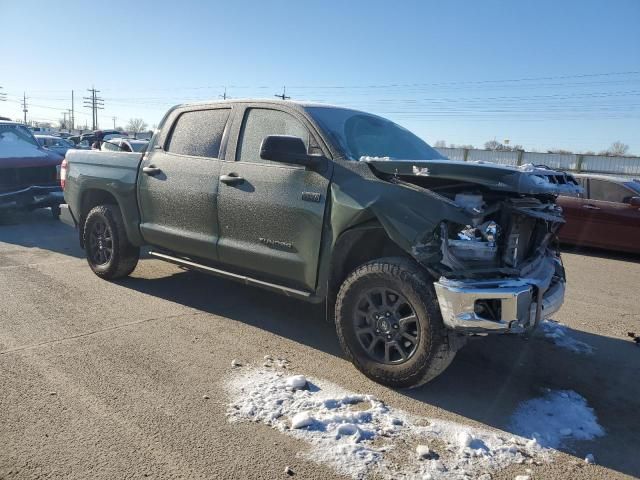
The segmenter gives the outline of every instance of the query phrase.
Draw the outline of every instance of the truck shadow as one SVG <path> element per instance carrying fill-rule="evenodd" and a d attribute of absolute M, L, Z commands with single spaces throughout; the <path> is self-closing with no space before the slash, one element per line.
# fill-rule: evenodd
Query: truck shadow
<path fill-rule="evenodd" d="M 84 258 L 84 253 L 79 245 L 77 232 L 72 228 L 53 218 L 49 209 L 41 209 L 30 212 L 0 212 L 0 242 L 30 248 L 35 248 L 78 258 Z"/>
<path fill-rule="evenodd" d="M 508 431 L 510 417 L 520 403 L 542 395 L 546 388 L 575 391 L 587 399 L 607 433 L 604 437 L 591 441 L 569 444 L 562 450 L 575 456 L 581 466 L 586 453 L 593 453 L 600 465 L 634 476 L 640 476 L 640 439 L 637 434 L 640 428 L 640 348 L 629 338 L 613 338 L 567 329 L 567 334 L 593 347 L 593 354 L 578 353 L 556 346 L 541 333 L 528 340 L 512 337 L 496 337 L 473 339 L 461 350 L 451 366 L 438 378 L 421 388 L 398 392 L 416 401 L 426 403 L 492 427 Z M 274 295 L 269 292 L 189 271 L 182 271 L 169 276 L 158 278 L 128 278 L 119 283 L 125 287 L 213 314 L 236 320 L 338 357 L 343 357 L 332 326 L 324 320 L 324 309 L 293 299 Z"/>

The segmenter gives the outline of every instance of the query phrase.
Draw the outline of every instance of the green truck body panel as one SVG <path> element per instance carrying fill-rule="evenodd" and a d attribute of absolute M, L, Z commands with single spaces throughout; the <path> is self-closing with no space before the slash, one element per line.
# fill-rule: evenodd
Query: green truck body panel
<path fill-rule="evenodd" d="M 309 292 L 311 301 L 326 297 L 332 255 L 341 235 L 358 227 L 380 226 L 395 245 L 422 263 L 427 258 L 415 249 L 437 233 L 442 222 L 464 225 L 473 223 L 474 214 L 452 200 L 413 183 L 412 179 L 442 179 L 471 184 L 506 195 L 555 195 L 559 190 L 526 169 L 446 160 L 390 161 L 386 159 L 348 160 L 328 134 L 321 129 L 299 103 L 266 101 L 222 103 L 175 107 L 167 113 L 144 156 L 135 153 L 73 152 L 68 156 L 69 167 L 65 198 L 76 219 L 80 222 L 85 192 L 101 190 L 115 197 L 123 215 L 129 239 L 135 245 L 149 245 L 235 272 L 241 272 L 269 282 Z M 295 116 L 309 131 L 318 155 L 323 155 L 323 167 L 315 169 L 280 163 L 253 163 L 238 161 L 235 153 L 247 108 L 277 109 Z M 177 156 L 164 149 L 173 122 L 183 112 L 196 108 L 229 108 L 233 110 L 225 130 L 219 158 Z M 218 177 L 231 173 L 243 177 L 246 182 L 236 186 L 224 184 Z M 138 172 L 151 165 L 163 170 L 160 176 L 149 176 Z"/>

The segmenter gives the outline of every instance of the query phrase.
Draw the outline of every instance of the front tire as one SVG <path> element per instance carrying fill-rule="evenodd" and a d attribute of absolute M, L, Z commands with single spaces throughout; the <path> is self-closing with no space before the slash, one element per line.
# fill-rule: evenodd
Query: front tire
<path fill-rule="evenodd" d="M 139 258 L 139 248 L 132 245 L 127 238 L 121 214 L 117 206 L 111 205 L 100 205 L 92 209 L 87 216 L 83 231 L 83 240 L 87 256 L 87 262 L 94 273 L 101 278 L 109 280 L 120 278 L 127 276 L 135 269 Z"/>
<path fill-rule="evenodd" d="M 396 257 L 375 260 L 362 265 L 350 274 L 340 288 L 336 303 L 336 326 L 339 340 L 345 354 L 360 371 L 374 381 L 393 388 L 413 388 L 428 382 L 444 371 L 455 357 L 456 349 L 450 344 L 448 333 L 443 323 L 433 286 L 421 269 L 412 260 Z"/>

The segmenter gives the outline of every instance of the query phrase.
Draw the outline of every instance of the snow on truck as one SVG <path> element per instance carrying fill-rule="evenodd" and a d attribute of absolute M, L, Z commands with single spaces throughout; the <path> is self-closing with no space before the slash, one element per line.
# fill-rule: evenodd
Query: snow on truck
<path fill-rule="evenodd" d="M 315 303 L 325 303 L 345 354 L 361 372 L 376 381 L 392 387 L 416 387 L 442 373 L 469 335 L 525 334 L 558 310 L 564 301 L 565 278 L 556 235 L 564 220 L 555 199 L 558 194 L 580 192 L 577 182 L 568 174 L 534 166 L 517 167 L 449 161 L 409 131 L 386 119 L 360 111 L 324 105 L 276 101 L 229 101 L 173 107 L 166 115 L 145 153 L 70 151 L 61 169 L 64 191 L 63 220 L 78 227 L 80 243 L 95 274 L 107 280 L 129 275 L 137 265 L 140 246 L 150 246 L 153 257 Z"/>

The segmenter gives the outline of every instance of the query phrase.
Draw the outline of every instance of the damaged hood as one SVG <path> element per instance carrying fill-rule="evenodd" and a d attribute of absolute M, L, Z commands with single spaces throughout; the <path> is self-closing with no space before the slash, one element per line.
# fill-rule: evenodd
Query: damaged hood
<path fill-rule="evenodd" d="M 582 189 L 570 175 L 546 168 L 536 167 L 530 164 L 517 167 L 497 164 L 488 162 L 465 162 L 446 160 L 418 160 L 420 161 L 371 159 L 365 161 L 373 170 L 381 173 L 406 177 L 421 176 L 454 180 L 478 184 L 496 191 L 501 191 L 532 195 L 542 194 L 563 195 L 574 195 L 582 193 Z"/>

